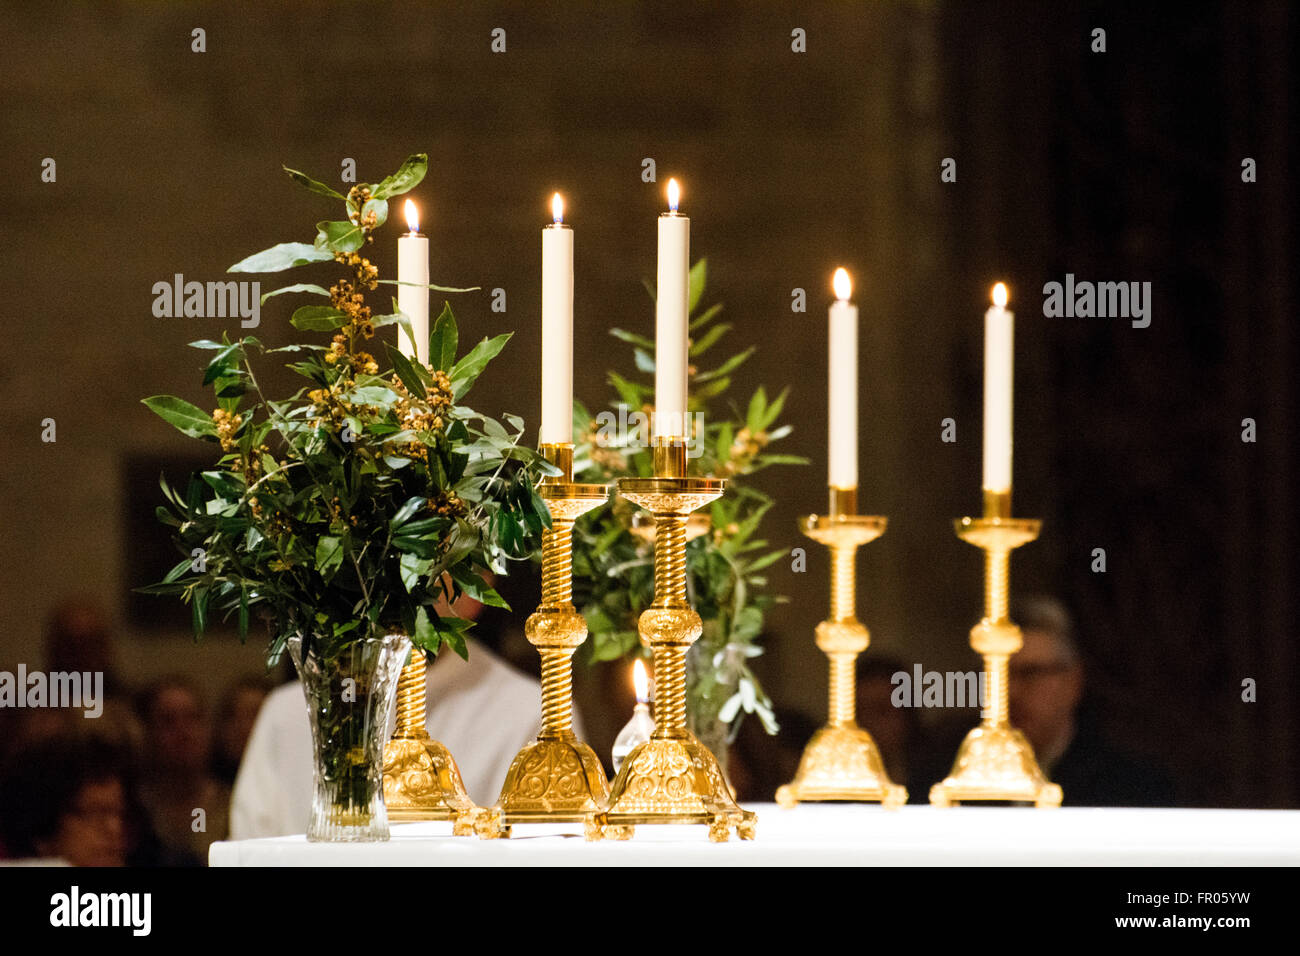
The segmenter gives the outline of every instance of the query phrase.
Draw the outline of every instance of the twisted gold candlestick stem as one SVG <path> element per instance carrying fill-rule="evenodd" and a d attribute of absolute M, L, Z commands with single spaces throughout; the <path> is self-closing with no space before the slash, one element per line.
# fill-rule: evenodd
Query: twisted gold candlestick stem
<path fill-rule="evenodd" d="M 702 632 L 701 619 L 687 601 L 685 553 L 687 515 L 723 494 L 726 483 L 719 479 L 687 477 L 684 439 L 657 439 L 654 451 L 656 477 L 620 479 L 619 493 L 654 514 L 655 540 L 655 599 L 637 621 L 641 640 L 653 650 L 656 688 L 655 729 L 650 740 L 633 748 L 612 784 L 606 823 L 624 837 L 638 824 L 708 824 L 711 841 L 726 841 L 733 825 L 741 839 L 753 839 L 756 816 L 735 803 L 714 755 L 686 728 L 686 653 Z"/>
<path fill-rule="evenodd" d="M 777 789 L 776 800 L 782 807 L 793 807 L 801 801 L 877 801 L 892 809 L 906 803 L 907 789 L 890 781 L 878 748 L 869 732 L 856 724 L 856 659 L 870 644 L 869 632 L 856 618 L 855 556 L 858 548 L 880 536 L 886 528 L 886 518 L 853 514 L 856 504 L 856 489 L 831 489 L 831 514 L 807 516 L 799 523 L 804 534 L 831 549 L 831 577 L 830 616 L 816 628 L 816 644 L 829 657 L 829 689 L 828 724 L 816 732 L 805 748 L 794 781 Z"/>
<path fill-rule="evenodd" d="M 1059 807 L 1063 794 L 1059 785 L 1047 781 L 1026 738 L 1009 723 L 1009 657 L 1022 647 L 1021 630 L 1009 619 L 1009 559 L 1012 550 L 1037 538 L 1041 525 L 1040 521 L 1011 518 L 1010 492 L 985 492 L 985 515 L 982 519 L 964 518 L 954 522 L 958 537 L 985 550 L 985 616 L 970 631 L 970 646 L 983 656 L 987 697 L 981 723 L 969 732 L 959 749 L 950 775 L 930 789 L 930 803 L 941 807 L 968 800 L 1031 801 L 1040 807 Z"/>
<path fill-rule="evenodd" d="M 383 787 L 388 816 L 392 821 L 403 822 L 434 820 L 451 820 L 454 835 L 471 835 L 481 811 L 468 795 L 455 759 L 444 745 L 430 737 L 425 726 L 427 710 L 426 677 L 427 664 L 422 651 L 414 648 L 400 675 L 397 692 L 395 731 L 385 746 Z"/>
<path fill-rule="evenodd" d="M 856 721 L 856 700 L 855 669 L 856 653 L 830 653 L 829 722 L 831 726 L 840 727 L 854 726 Z"/>
<path fill-rule="evenodd" d="M 569 654 L 562 649 L 546 648 L 539 651 L 541 659 L 542 711 L 542 728 L 540 736 L 544 738 L 558 738 L 572 733 L 572 667 Z"/>
<path fill-rule="evenodd" d="M 540 607 L 561 613 L 571 608 L 572 530 L 574 518 L 568 516 L 578 509 L 557 506 L 554 510 L 560 513 L 559 518 L 552 514 L 552 528 L 542 530 L 542 599 Z M 565 647 L 538 645 L 541 661 L 542 711 L 543 726 L 541 737 L 558 738 L 572 732 L 572 669 L 570 660 L 573 650 Z M 595 486 L 601 488 L 601 495 L 588 507 L 593 507 L 607 498 L 604 486 Z"/>
<path fill-rule="evenodd" d="M 829 651 L 828 655 L 830 662 L 830 683 L 829 717 L 832 726 L 849 727 L 856 725 L 856 698 L 855 663 L 858 651 Z M 857 544 L 832 546 L 832 571 L 831 620 L 851 626 L 855 621 L 855 571 L 854 562 Z"/>
<path fill-rule="evenodd" d="M 425 684 L 426 673 L 422 654 L 412 654 L 400 673 L 396 701 L 396 718 L 394 736 L 409 737 L 417 736 L 424 720 L 426 709 Z"/>
<path fill-rule="evenodd" d="M 609 787 L 601 763 L 589 746 L 577 738 L 572 729 L 572 656 L 588 635 L 585 621 L 571 604 L 572 532 L 575 519 L 608 499 L 607 486 L 572 482 L 572 444 L 542 444 L 542 456 L 560 468 L 562 475 L 544 480 L 538 488 L 551 513 L 551 528 L 542 530 L 542 601 L 526 623 L 526 634 L 541 656 L 541 700 L 542 728 L 537 740 L 520 751 L 512 761 L 496 805 L 482 814 L 476 827 L 481 838 L 509 837 L 514 823 L 582 822 L 587 839 L 601 838 Z"/>

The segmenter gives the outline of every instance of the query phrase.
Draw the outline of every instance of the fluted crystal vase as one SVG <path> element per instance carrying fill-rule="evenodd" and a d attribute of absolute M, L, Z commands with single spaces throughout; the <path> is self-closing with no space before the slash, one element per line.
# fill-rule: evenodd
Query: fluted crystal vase
<path fill-rule="evenodd" d="M 714 755 L 723 774 L 727 776 L 730 726 L 721 716 L 721 710 L 738 689 L 739 671 L 731 666 L 730 653 L 724 650 L 721 655 L 702 641 L 691 647 L 686 656 L 687 704 L 687 727 Z"/>
<path fill-rule="evenodd" d="M 309 711 L 314 753 L 314 790 L 306 837 L 312 842 L 364 842 L 388 840 L 389 830 L 383 796 L 383 752 L 399 676 L 411 645 L 406 635 L 394 634 L 356 641 L 330 656 L 322 656 L 312 641 L 304 652 L 302 635 L 291 636 L 287 643 L 301 681 Z"/>

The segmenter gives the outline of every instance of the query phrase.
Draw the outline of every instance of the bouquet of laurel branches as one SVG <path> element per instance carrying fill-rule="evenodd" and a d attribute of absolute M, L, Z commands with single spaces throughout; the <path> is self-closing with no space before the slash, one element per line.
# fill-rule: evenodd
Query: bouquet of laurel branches
<path fill-rule="evenodd" d="M 158 519 L 171 526 L 183 559 L 146 592 L 179 596 L 191 605 L 195 637 L 202 636 L 211 612 L 237 615 L 240 638 L 247 634 L 250 614 L 260 610 L 273 620 L 268 662 L 277 662 L 291 634 L 302 634 L 306 651 L 330 659 L 360 640 L 400 632 L 430 655 L 445 642 L 465 657 L 465 633 L 472 622 L 435 611 L 440 596 L 450 605 L 462 592 L 488 605 L 506 606 L 482 573 L 504 572 L 506 559 L 527 559 L 536 549 L 550 513 L 534 489 L 538 475 L 557 471 L 519 441 L 525 424 L 512 414 L 502 422 L 477 413 L 463 401 L 479 375 L 511 336 L 485 338 L 459 357 L 458 327 L 448 304 L 430 330 L 428 366 L 385 343 L 386 356 L 371 351 L 378 328 L 397 324 L 413 337 L 409 320 L 397 310 L 375 315 L 366 298 L 386 281 L 363 253 L 387 218 L 389 199 L 413 189 L 425 175 L 427 156 L 409 157 L 397 172 L 374 185 L 356 184 L 345 196 L 293 169 L 285 172 L 306 189 L 343 203 L 345 219 L 319 222 L 314 243 L 282 243 L 231 266 L 231 273 L 270 273 L 330 261 L 345 272 L 329 286 L 298 282 L 263 295 L 263 300 L 286 293 L 323 297 L 329 304 L 304 305 L 293 312 L 289 323 L 299 331 L 328 334 L 329 340 L 266 348 L 255 336 L 190 343 L 210 354 L 201 381 L 214 390 L 216 407 L 210 412 L 172 395 L 146 398 L 144 404 L 185 434 L 216 446 L 220 453 L 213 467 L 191 477 L 183 493 L 161 480 L 170 507 L 157 508 Z M 280 353 L 294 359 L 286 366 L 308 382 L 284 399 L 266 397 L 256 378 L 254 358 Z"/>
<path fill-rule="evenodd" d="M 753 353 L 754 346 L 730 356 L 707 371 L 694 367 L 732 327 L 718 320 L 723 307 L 718 303 L 695 315 L 704 291 L 707 265 L 703 258 L 691 268 L 689 290 L 690 327 L 689 418 L 704 424 L 689 438 L 698 473 L 727 478 L 726 493 L 708 508 L 709 530 L 686 545 L 688 594 L 703 623 L 703 634 L 688 656 L 688 715 L 693 730 L 716 750 L 719 724 L 733 740 L 745 713 L 757 714 L 770 734 L 778 730 L 771 704 L 748 663 L 763 652 L 759 640 L 766 610 L 782 598 L 766 592 L 765 569 L 786 553 L 759 537 L 760 524 L 773 501 L 742 479 L 772 465 L 807 464 L 803 457 L 769 452 L 769 445 L 791 433 L 793 426 L 778 424 L 787 392 L 770 400 L 763 386 L 756 389 L 743 412 L 732 403 L 724 414 L 718 408 L 731 385 L 732 375 Z M 573 564 L 575 599 L 589 624 L 591 661 L 615 660 L 644 653 L 638 640 L 637 619 L 654 598 L 653 543 L 634 506 L 617 496 L 575 528 Z M 592 414 L 575 402 L 575 470 L 579 481 L 609 483 L 626 476 L 646 477 L 654 473 L 647 434 L 610 428 L 615 412 Z M 618 394 L 610 406 L 622 412 L 621 423 L 639 414 L 647 421 L 653 402 L 654 341 L 616 327 L 610 334 L 632 346 L 640 381 L 611 371 L 609 381 Z"/>

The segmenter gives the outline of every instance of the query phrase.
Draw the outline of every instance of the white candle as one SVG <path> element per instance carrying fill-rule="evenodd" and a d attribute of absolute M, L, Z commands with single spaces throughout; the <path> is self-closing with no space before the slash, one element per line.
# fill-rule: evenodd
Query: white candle
<path fill-rule="evenodd" d="M 573 231 L 563 223 L 563 200 L 557 192 L 552 201 L 553 223 L 543 229 L 542 246 L 543 255 L 542 296 L 542 403 L 539 443 L 572 443 L 573 317 Z"/>
<path fill-rule="evenodd" d="M 670 211 L 660 216 L 658 222 L 658 256 L 656 306 L 655 406 L 653 420 L 654 437 L 685 437 L 685 416 L 687 401 L 687 373 L 689 286 L 689 218 L 678 214 L 679 188 L 675 179 L 670 179 L 667 190 Z"/>
<path fill-rule="evenodd" d="M 852 289 L 850 277 L 845 269 L 839 267 L 834 274 L 833 284 L 836 300 L 829 309 L 828 480 L 832 488 L 856 488 L 858 484 L 857 457 L 858 432 L 857 413 L 858 395 L 857 340 L 858 308 L 849 300 Z"/>
<path fill-rule="evenodd" d="M 983 457 L 983 488 L 988 491 L 1009 492 L 1011 487 L 1012 442 L 1013 346 L 1013 314 L 1006 309 L 1008 294 L 1006 286 L 999 282 L 992 291 L 993 306 L 985 312 L 985 343 Z"/>
<path fill-rule="evenodd" d="M 410 231 L 398 239 L 398 309 L 409 318 L 415 337 L 414 347 L 404 330 L 399 331 L 399 350 L 409 358 L 418 355 L 419 361 L 428 363 L 429 309 L 429 245 L 427 237 L 419 233 L 418 211 L 412 200 L 406 199 L 405 214 Z"/>

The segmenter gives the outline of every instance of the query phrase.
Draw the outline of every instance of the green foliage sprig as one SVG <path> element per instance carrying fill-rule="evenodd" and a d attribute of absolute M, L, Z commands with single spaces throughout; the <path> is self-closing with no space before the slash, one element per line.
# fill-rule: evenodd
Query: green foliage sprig
<path fill-rule="evenodd" d="M 770 702 L 749 662 L 763 652 L 759 642 L 767 609 L 784 598 L 768 593 L 764 570 L 784 554 L 759 536 L 760 525 L 773 500 L 743 479 L 773 465 L 807 464 L 805 457 L 770 452 L 769 446 L 792 432 L 792 425 L 779 423 L 787 391 L 771 399 L 760 385 L 743 410 L 731 403 L 719 410 L 736 370 L 753 354 L 753 346 L 730 356 L 706 371 L 695 368 L 732 327 L 719 319 L 723 306 L 717 303 L 696 314 L 706 283 L 706 260 L 700 260 L 691 268 L 689 292 L 690 326 L 689 413 L 703 413 L 703 430 L 693 438 L 701 444 L 692 465 L 699 473 L 728 479 L 726 493 L 708 508 L 711 530 L 686 546 L 688 595 L 703 621 L 703 633 L 688 659 L 688 713 L 694 726 L 703 728 L 720 719 L 734 735 L 745 712 L 757 714 L 771 734 L 777 727 Z M 636 507 L 618 497 L 576 525 L 573 562 L 575 597 L 589 625 L 591 661 L 615 660 L 642 653 L 636 629 L 637 617 L 654 600 L 653 547 L 648 539 L 632 530 Z M 654 468 L 647 435 L 610 435 L 609 412 L 594 416 L 575 402 L 575 470 L 580 481 L 610 483 L 623 476 L 651 476 Z M 608 379 L 617 394 L 610 407 L 649 415 L 653 405 L 654 341 L 615 327 L 610 334 L 630 344 L 639 378 L 611 372 Z"/>
<path fill-rule="evenodd" d="M 179 596 L 191 605 L 195 638 L 202 636 L 213 611 L 236 616 L 241 640 L 248 633 L 250 614 L 260 610 L 273 620 L 269 662 L 277 662 L 290 635 L 303 633 L 305 648 L 329 658 L 356 640 L 401 631 L 429 654 L 446 642 L 464 657 L 470 621 L 435 611 L 439 597 L 450 603 L 463 593 L 488 605 L 506 606 L 484 574 L 505 571 L 506 561 L 533 555 L 550 515 L 534 488 L 538 475 L 558 472 L 520 441 L 525 422 L 509 413 L 499 422 L 462 404 L 474 381 L 511 338 L 509 333 L 483 339 L 462 355 L 452 308 L 447 303 L 429 332 L 428 366 L 385 344 L 387 369 L 364 347 L 381 327 L 398 324 L 414 340 L 409 320 L 395 305 L 391 314 L 373 315 L 365 297 L 385 281 L 361 251 L 387 219 L 387 200 L 412 189 L 425 175 L 428 157 L 418 153 L 380 183 L 355 185 L 345 196 L 293 169 L 285 172 L 309 191 L 344 201 L 346 220 L 319 222 L 314 243 L 283 243 L 236 263 L 230 272 L 274 272 L 330 260 L 349 270 L 329 288 L 303 282 L 268 292 L 262 299 L 289 293 L 327 297 L 330 305 L 302 305 L 289 320 L 300 331 L 333 333 L 330 344 L 302 343 L 267 349 L 256 337 L 193 341 L 191 347 L 210 352 L 202 383 L 213 388 L 217 407 L 210 413 L 173 395 L 148 397 L 142 402 L 186 435 L 221 446 L 215 467 L 191 476 L 183 494 L 161 479 L 168 505 L 157 509 L 184 558 L 145 592 Z M 257 382 L 253 357 L 279 353 L 295 357 L 288 367 L 310 382 L 283 400 L 269 399 Z"/>

